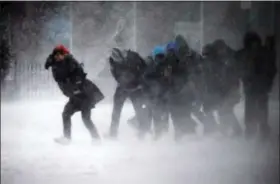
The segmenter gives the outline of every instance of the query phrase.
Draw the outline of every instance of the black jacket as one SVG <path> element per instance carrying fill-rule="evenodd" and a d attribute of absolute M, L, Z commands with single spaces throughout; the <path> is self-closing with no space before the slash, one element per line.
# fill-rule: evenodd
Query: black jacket
<path fill-rule="evenodd" d="M 191 101 L 190 98 L 193 98 L 192 93 L 186 89 L 188 88 L 188 73 L 186 69 L 178 59 L 176 55 L 170 53 L 165 56 L 165 58 L 158 61 L 151 65 L 145 73 L 144 78 L 149 84 L 149 88 L 155 100 L 161 100 L 170 102 L 175 100 L 182 102 L 188 101 L 187 102 Z"/>
<path fill-rule="evenodd" d="M 104 98 L 104 96 L 98 87 L 93 83 L 90 80 L 86 79 L 86 74 L 84 71 L 82 66 L 78 62 L 72 55 L 66 55 L 64 60 L 60 62 L 55 62 L 52 55 L 50 55 L 47 60 L 45 64 L 45 68 L 47 69 L 52 66 L 52 70 L 53 76 L 63 94 L 69 98 L 85 100 L 89 101 L 93 106 Z"/>
<path fill-rule="evenodd" d="M 59 62 L 55 62 L 52 53 L 47 59 L 46 63 L 45 64 L 45 68 L 47 69 L 52 66 L 52 70 L 53 76 L 56 82 L 65 82 L 65 80 L 70 80 L 72 81 L 84 79 L 86 76 L 80 63 L 71 55 L 66 55 L 64 61 Z"/>
<path fill-rule="evenodd" d="M 272 89 L 273 85 L 273 81 L 275 77 L 277 72 L 275 60 L 275 57 L 273 57 L 273 52 L 264 47 L 261 47 L 258 52 L 253 52 L 246 49 L 243 49 L 238 52 L 237 57 L 240 63 L 240 67 L 242 72 L 241 74 L 244 87 L 244 91 L 246 94 L 259 93 L 269 93 Z"/>
<path fill-rule="evenodd" d="M 116 61 L 112 55 L 109 59 L 111 73 L 114 78 L 119 86 L 125 90 L 132 90 L 136 89 L 141 85 L 143 72 L 144 72 L 147 66 L 144 60 L 140 55 L 135 52 L 128 50 L 129 51 L 124 51 L 119 53 L 124 55 L 119 57 L 122 59 Z"/>

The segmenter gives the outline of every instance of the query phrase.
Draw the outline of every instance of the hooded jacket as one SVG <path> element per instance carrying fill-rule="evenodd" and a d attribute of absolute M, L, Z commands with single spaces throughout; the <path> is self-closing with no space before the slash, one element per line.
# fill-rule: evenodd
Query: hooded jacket
<path fill-rule="evenodd" d="M 118 49 L 114 49 L 111 56 L 110 55 L 109 60 L 111 71 L 111 72 L 117 83 L 122 89 L 127 90 L 133 90 L 138 88 L 142 81 L 142 77 L 143 73 L 146 68 L 147 64 L 146 63 L 139 54 L 135 52 L 130 50 L 126 50 L 122 51 Z"/>
<path fill-rule="evenodd" d="M 89 80 L 85 78 L 87 74 L 84 72 L 83 68 L 79 62 L 70 54 L 65 55 L 65 57 L 63 61 L 58 62 L 54 61 L 54 55 L 53 53 L 49 55 L 45 64 L 45 68 L 48 69 L 50 66 L 52 69 L 52 73 L 54 78 L 63 94 L 68 97 L 74 99 L 88 100 L 93 106 L 104 98 L 104 96 L 98 87 Z"/>

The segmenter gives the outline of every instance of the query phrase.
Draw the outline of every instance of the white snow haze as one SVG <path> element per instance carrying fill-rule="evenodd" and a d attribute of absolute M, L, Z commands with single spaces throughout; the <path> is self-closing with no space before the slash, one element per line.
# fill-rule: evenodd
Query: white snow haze
<path fill-rule="evenodd" d="M 105 136 L 109 131 L 113 106 L 113 96 L 116 84 L 110 73 L 107 58 L 111 48 L 118 46 L 135 50 L 145 57 L 149 55 L 153 47 L 159 44 L 164 44 L 171 40 L 177 33 L 184 34 L 193 48 L 199 52 L 202 45 L 221 38 L 234 49 L 240 49 L 242 44 L 242 37 L 246 29 L 244 21 L 249 17 L 240 8 L 240 2 L 206 2 L 202 5 L 200 1 L 188 2 L 104 2 L 44 2 L 28 3 L 18 2 L 30 12 L 19 17 L 20 12 L 15 12 L 11 20 L 11 28 L 15 57 L 15 67 L 11 69 L 13 79 L 5 83 L 5 89 L 1 90 L 1 184 L 8 184 L 279 184 L 279 98 L 276 94 L 279 86 L 276 86 L 269 103 L 269 121 L 272 131 L 271 136 L 267 142 L 261 142 L 257 140 L 246 140 L 242 137 L 232 139 L 218 135 L 212 136 L 203 136 L 203 126 L 198 121 L 197 136 L 187 136 L 181 141 L 175 142 L 173 138 L 174 132 L 171 120 L 169 132 L 156 142 L 150 134 L 143 140 L 138 140 L 135 131 L 126 121 L 135 114 L 130 101 L 126 103 L 122 112 L 118 140 L 110 140 Z M 101 90 L 106 98 L 92 110 L 92 119 L 102 137 L 101 144 L 93 144 L 88 131 L 83 124 L 80 112 L 76 113 L 72 118 L 72 143 L 65 147 L 54 142 L 54 138 L 62 136 L 62 111 L 68 99 L 63 96 L 52 77 L 51 71 L 44 70 L 44 62 L 56 44 L 61 42 L 70 47 L 71 51 L 78 60 L 83 63 L 89 79 L 93 81 Z M 235 113 L 244 129 L 244 99 L 235 108 Z M 272 26 L 261 29 L 256 22 L 252 26 L 259 31 L 261 35 L 274 33 Z M 271 16 L 269 11 L 259 16 Z"/>

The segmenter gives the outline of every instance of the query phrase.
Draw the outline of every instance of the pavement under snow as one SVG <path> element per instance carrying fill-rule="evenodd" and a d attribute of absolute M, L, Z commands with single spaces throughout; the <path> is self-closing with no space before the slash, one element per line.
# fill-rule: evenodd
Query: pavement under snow
<path fill-rule="evenodd" d="M 55 143 L 53 139 L 61 135 L 62 131 L 61 113 L 65 102 L 63 100 L 55 102 L 41 102 L 1 103 L 1 184 L 8 184 L 94 184 L 172 184 L 279 184 L 279 106 L 271 108 L 270 120 L 273 124 L 273 135 L 270 142 L 260 144 L 256 141 L 244 141 L 243 138 L 232 140 L 225 138 L 219 139 L 200 137 L 189 137 L 179 143 L 175 143 L 172 138 L 173 130 L 159 141 L 153 141 L 149 136 L 144 142 L 136 139 L 134 130 L 126 124 L 126 120 L 133 115 L 133 110 L 130 105 L 126 105 L 122 117 L 120 131 L 120 137 L 118 141 L 104 139 L 101 145 L 93 145 L 88 133 L 81 120 L 79 112 L 72 119 L 73 143 L 68 146 L 62 146 Z M 108 132 L 112 108 L 111 104 L 100 104 L 92 113 L 93 120 L 102 135 Z M 236 111 L 241 121 L 243 121 L 242 107 L 240 105 Z"/>

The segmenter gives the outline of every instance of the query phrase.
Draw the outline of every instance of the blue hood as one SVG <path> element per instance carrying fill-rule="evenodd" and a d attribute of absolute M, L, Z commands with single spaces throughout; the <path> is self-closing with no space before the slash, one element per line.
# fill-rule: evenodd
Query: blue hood
<path fill-rule="evenodd" d="M 163 46 L 158 46 L 154 47 L 154 48 L 152 52 L 152 57 L 155 58 L 155 56 L 162 54 L 164 55 L 165 53 L 165 47 Z"/>

